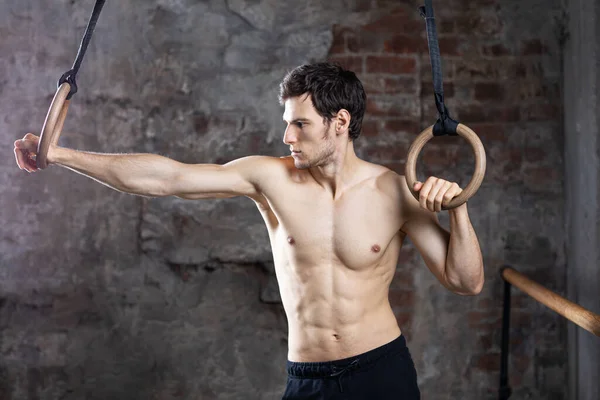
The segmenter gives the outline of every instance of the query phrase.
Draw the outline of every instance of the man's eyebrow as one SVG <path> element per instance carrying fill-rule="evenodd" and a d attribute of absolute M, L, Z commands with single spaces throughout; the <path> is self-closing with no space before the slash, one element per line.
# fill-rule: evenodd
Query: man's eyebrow
<path fill-rule="evenodd" d="M 291 124 L 299 122 L 304 122 L 302 123 L 310 122 L 310 120 L 305 118 L 298 118 L 291 120 L 289 123 Z M 283 120 L 287 122 L 285 119 L 285 117 L 283 117 Z"/>

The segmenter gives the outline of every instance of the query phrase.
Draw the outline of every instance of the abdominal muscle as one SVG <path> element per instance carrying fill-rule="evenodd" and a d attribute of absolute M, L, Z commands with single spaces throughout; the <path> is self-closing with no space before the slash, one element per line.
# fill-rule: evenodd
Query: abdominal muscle
<path fill-rule="evenodd" d="M 388 300 L 388 290 L 395 266 L 378 266 L 364 270 L 355 271 L 339 263 L 329 266 L 292 266 L 288 264 L 277 269 L 283 304 L 286 311 L 289 329 L 288 340 L 288 360 L 296 362 L 319 362 L 337 360 L 354 356 L 368 351 L 390 342 L 397 338 L 401 332 Z"/>

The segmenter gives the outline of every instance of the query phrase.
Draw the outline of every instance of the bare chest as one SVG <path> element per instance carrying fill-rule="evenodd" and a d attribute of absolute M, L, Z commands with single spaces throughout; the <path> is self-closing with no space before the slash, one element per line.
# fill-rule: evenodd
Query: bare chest
<path fill-rule="evenodd" d="M 284 195 L 269 201 L 270 209 L 264 212 L 272 213 L 271 218 L 265 218 L 270 233 L 274 256 L 285 263 L 308 265 L 325 265 L 341 263 L 352 269 L 366 268 L 379 261 L 391 245 L 397 247 L 398 232 L 402 223 L 399 207 L 390 197 L 368 188 L 353 190 L 336 200 L 317 191 L 299 189 L 287 190 Z"/>

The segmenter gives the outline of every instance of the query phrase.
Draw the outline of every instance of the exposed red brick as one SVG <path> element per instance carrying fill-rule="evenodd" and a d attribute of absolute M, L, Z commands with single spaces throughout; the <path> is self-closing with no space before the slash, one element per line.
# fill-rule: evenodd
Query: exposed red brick
<path fill-rule="evenodd" d="M 524 308 L 532 304 L 534 300 L 532 300 L 532 298 L 527 295 L 523 294 L 512 294 L 511 297 L 511 308 L 516 309 L 520 308 Z"/>
<path fill-rule="evenodd" d="M 458 165 L 458 146 L 454 145 L 444 146 L 427 145 L 421 152 L 420 157 L 424 165 L 428 167 L 436 166 L 453 167 Z"/>
<path fill-rule="evenodd" d="M 481 370 L 488 371 L 498 371 L 500 368 L 500 353 L 490 353 L 481 355 L 476 357 L 474 363 L 474 367 Z"/>
<path fill-rule="evenodd" d="M 438 40 L 440 54 L 442 57 L 446 55 L 461 55 L 460 46 L 462 40 L 458 37 L 453 36 L 449 37 L 440 37 Z"/>
<path fill-rule="evenodd" d="M 481 324 L 485 324 L 497 322 L 501 318 L 501 314 L 497 309 L 493 309 L 488 311 L 471 311 L 467 313 L 467 318 L 469 326 L 473 327 L 477 327 Z"/>
<path fill-rule="evenodd" d="M 561 109 L 559 105 L 555 104 L 531 104 L 533 105 L 524 106 L 520 108 L 521 116 L 521 120 L 526 121 L 548 121 L 555 120 L 559 117 L 561 113 Z"/>
<path fill-rule="evenodd" d="M 418 95 L 418 87 L 416 77 L 408 76 L 381 76 L 377 74 L 366 74 L 360 77 L 367 95 L 376 94 L 397 94 Z"/>
<path fill-rule="evenodd" d="M 530 311 L 522 310 L 511 310 L 511 327 L 520 327 L 531 326 L 532 322 L 532 315 Z"/>
<path fill-rule="evenodd" d="M 532 78 L 536 79 L 543 75 L 543 71 L 544 69 L 539 58 L 535 57 L 536 58 L 521 58 L 507 67 L 508 76 L 512 79 L 517 78 L 525 78 L 527 79 Z"/>
<path fill-rule="evenodd" d="M 511 73 L 511 67 L 514 67 L 514 61 L 503 59 L 489 59 L 472 57 L 467 60 L 463 58 L 453 59 L 451 61 L 454 68 L 454 79 L 459 80 L 464 80 L 471 83 L 474 80 L 496 81 L 505 80 L 510 76 L 511 80 L 515 78 L 515 74 Z"/>
<path fill-rule="evenodd" d="M 361 132 L 361 135 L 365 137 L 372 137 L 377 136 L 379 132 L 377 120 L 363 120 Z"/>
<path fill-rule="evenodd" d="M 436 20 L 436 27 L 438 34 L 442 35 L 447 34 L 451 34 L 455 33 L 456 29 L 455 28 L 455 23 L 453 19 L 445 19 L 441 20 Z M 425 31 L 425 22 L 423 22 L 423 28 Z"/>
<path fill-rule="evenodd" d="M 542 166 L 535 166 L 526 168 L 523 172 L 525 183 L 531 188 L 536 188 L 538 189 L 548 187 L 556 183 L 559 178 L 560 174 L 556 167 Z"/>
<path fill-rule="evenodd" d="M 456 59 L 450 58 L 444 58 L 441 63 L 442 67 L 442 74 L 444 85 L 448 82 L 454 80 L 455 74 L 455 69 L 454 64 L 456 63 Z M 430 54 L 426 53 L 420 57 L 420 67 L 421 79 L 424 81 L 432 81 L 432 70 L 429 55 Z"/>
<path fill-rule="evenodd" d="M 456 109 L 456 112 L 459 116 L 460 121 L 468 125 L 481 122 L 515 122 L 520 120 L 520 113 L 518 105 L 509 105 L 497 107 L 498 106 L 484 106 L 472 104 L 467 106 L 462 106 Z"/>
<path fill-rule="evenodd" d="M 412 54 L 421 53 L 427 51 L 427 41 L 419 35 L 412 34 L 397 34 L 384 41 L 384 48 L 386 52 L 396 54 Z"/>
<path fill-rule="evenodd" d="M 522 373 L 526 371 L 529 367 L 531 363 L 531 359 L 529 356 L 525 355 L 517 355 L 511 354 L 510 360 L 511 368 L 513 368 L 517 371 L 521 372 Z"/>
<path fill-rule="evenodd" d="M 368 159 L 373 160 L 379 160 L 380 162 L 387 161 L 395 161 L 400 160 L 404 161 L 406 157 L 408 149 L 408 146 L 400 146 L 402 145 L 392 146 L 387 145 L 385 146 L 378 146 L 368 147 L 365 151 L 365 155 Z"/>
<path fill-rule="evenodd" d="M 330 55 L 338 54 L 342 54 L 346 53 L 346 44 L 345 33 L 347 30 L 347 28 L 336 24 L 333 26 L 332 33 L 333 37 L 332 44 L 329 50 Z"/>
<path fill-rule="evenodd" d="M 504 98 L 505 86 L 497 83 L 485 83 L 481 82 L 479 83 L 475 83 L 474 88 L 474 94 L 475 100 L 482 101 L 502 101 Z"/>
<path fill-rule="evenodd" d="M 384 46 L 385 36 L 376 34 L 372 32 L 357 30 L 348 30 L 345 35 L 346 45 L 347 51 L 353 53 L 378 53 L 384 51 Z"/>
<path fill-rule="evenodd" d="M 522 162 L 522 152 L 520 148 L 513 148 L 504 146 L 506 147 L 495 147 L 490 149 L 489 154 L 490 161 L 497 163 L 517 163 L 520 165 Z"/>
<path fill-rule="evenodd" d="M 399 174 L 404 174 L 406 163 L 405 165 L 405 160 L 398 160 L 396 161 L 381 161 L 380 164 L 381 165 Z"/>
<path fill-rule="evenodd" d="M 425 23 L 421 20 L 417 19 L 418 13 L 412 11 L 408 11 L 405 7 L 393 9 L 380 18 L 369 23 L 363 26 L 362 29 L 380 34 L 387 34 L 391 32 L 413 32 L 419 27 L 424 30 L 425 28 Z"/>
<path fill-rule="evenodd" d="M 479 346 L 482 350 L 487 351 L 491 349 L 495 345 L 494 341 L 494 337 L 492 333 L 487 333 L 483 335 L 482 335 L 478 338 L 478 342 Z"/>
<path fill-rule="evenodd" d="M 547 157 L 547 152 L 543 150 L 545 149 L 539 148 L 535 148 L 529 147 L 524 149 L 523 153 L 523 157 L 524 161 L 531 162 L 539 162 L 545 160 Z"/>
<path fill-rule="evenodd" d="M 477 325 L 477 331 L 482 334 L 493 332 L 495 332 L 500 329 L 502 328 L 502 321 L 500 317 L 497 321 L 488 323 L 481 323 Z"/>
<path fill-rule="evenodd" d="M 501 125 L 493 123 L 468 123 L 467 126 L 475 132 L 480 138 L 485 145 L 491 145 L 499 143 L 503 143 L 507 140 L 506 128 Z"/>
<path fill-rule="evenodd" d="M 421 97 L 426 101 L 430 101 L 435 104 L 434 97 L 434 89 L 432 81 L 422 81 L 421 84 Z M 455 93 L 455 87 L 454 83 L 450 82 L 443 82 L 443 90 L 445 99 L 452 98 Z"/>
<path fill-rule="evenodd" d="M 460 14 L 454 17 L 455 21 L 456 33 L 466 35 L 472 38 L 480 36 L 492 39 L 490 38 L 498 37 L 502 32 L 504 27 L 501 17 L 496 13 L 481 14 L 477 9 L 470 12 Z"/>
<path fill-rule="evenodd" d="M 347 55 L 334 55 L 329 57 L 328 61 L 331 62 L 336 63 L 347 69 L 348 69 L 358 74 L 363 74 L 363 56 Z"/>
<path fill-rule="evenodd" d="M 396 74 L 412 74 L 416 72 L 416 61 L 414 57 L 407 57 L 387 55 L 375 56 L 375 55 L 366 57 L 366 73 L 373 73 Z"/>
<path fill-rule="evenodd" d="M 413 98 L 401 96 L 387 97 L 370 96 L 367 101 L 367 114 L 371 116 L 389 117 L 399 119 L 409 119 L 418 118 L 420 115 L 420 110 L 419 105 Z"/>
<path fill-rule="evenodd" d="M 477 301 L 477 308 L 480 309 L 488 309 L 496 306 L 496 302 L 493 300 L 489 298 L 484 298 Z"/>
<path fill-rule="evenodd" d="M 483 45 L 481 48 L 481 53 L 486 56 L 492 56 L 496 57 L 509 55 L 512 53 L 511 52 L 505 45 L 501 44 L 494 44 L 490 45 Z"/>
<path fill-rule="evenodd" d="M 411 120 L 393 119 L 395 120 L 385 120 L 383 130 L 390 133 L 399 132 L 411 132 L 415 134 L 420 133 L 420 125 L 417 121 Z"/>

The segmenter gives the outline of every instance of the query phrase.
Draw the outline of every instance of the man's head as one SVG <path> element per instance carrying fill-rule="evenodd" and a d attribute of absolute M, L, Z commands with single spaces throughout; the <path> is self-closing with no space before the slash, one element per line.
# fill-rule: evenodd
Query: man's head
<path fill-rule="evenodd" d="M 362 121 L 366 105 L 366 95 L 361 83 L 354 73 L 339 66 L 326 63 L 317 63 L 298 67 L 286 75 L 280 86 L 279 100 L 285 107 L 284 120 L 289 124 L 283 141 L 293 149 L 303 152 L 294 157 L 298 168 L 305 168 L 327 163 L 335 151 L 335 139 L 342 136 L 352 141 L 360 136 Z"/>
<path fill-rule="evenodd" d="M 366 105 L 366 95 L 361 82 L 353 72 L 334 64 L 326 63 L 316 63 L 299 66 L 287 74 L 280 85 L 279 101 L 283 106 L 287 99 L 304 95 L 310 95 L 314 107 L 318 114 L 329 122 L 342 109 L 347 110 L 351 117 L 348 136 L 351 141 L 359 137 Z"/>

